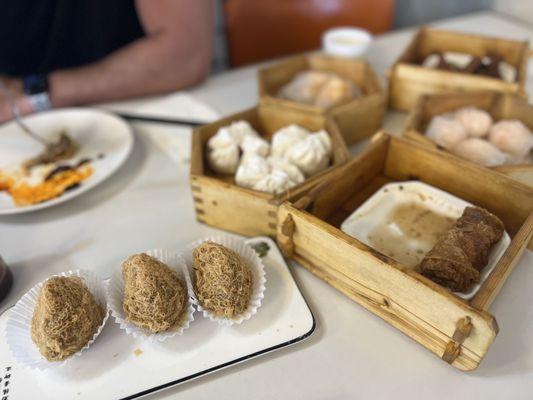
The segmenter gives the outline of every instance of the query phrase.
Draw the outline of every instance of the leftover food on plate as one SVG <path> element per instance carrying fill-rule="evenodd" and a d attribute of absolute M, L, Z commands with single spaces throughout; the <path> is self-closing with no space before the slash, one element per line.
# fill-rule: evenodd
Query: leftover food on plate
<path fill-rule="evenodd" d="M 24 167 L 31 168 L 38 165 L 53 163 L 62 160 L 69 159 L 75 155 L 79 148 L 75 141 L 65 132 L 63 131 L 59 133 L 59 138 L 55 141 L 49 142 L 44 150 L 36 157 L 28 160 L 24 163 Z"/>
<path fill-rule="evenodd" d="M 426 57 L 422 62 L 422 67 L 479 75 L 500 79 L 509 82 L 515 82 L 517 78 L 517 72 L 516 68 L 504 61 L 501 56 L 495 54 L 491 54 L 481 57 L 459 52 L 434 52 Z"/>
<path fill-rule="evenodd" d="M 270 143 L 261 137 L 247 121 L 236 121 L 227 126 L 221 127 L 215 135 L 210 138 L 207 144 L 207 160 L 211 169 L 217 173 L 227 175 L 234 175 L 236 184 L 242 187 L 269 193 L 279 194 L 303 182 L 307 178 L 321 172 L 329 166 L 331 161 L 332 147 L 331 139 L 328 133 L 324 130 L 313 132 L 294 124 L 282 128 L 275 132 Z"/>
<path fill-rule="evenodd" d="M 122 273 L 124 281 L 124 292 L 123 307 L 126 317 L 131 323 L 152 333 L 156 333 L 179 328 L 187 316 L 187 300 L 188 296 L 186 282 L 182 282 L 177 272 L 156 258 L 143 253 L 130 256 L 122 265 Z"/>
<path fill-rule="evenodd" d="M 4 191 L 9 194 L 17 206 L 27 206 L 43 202 L 58 197 L 67 191 L 72 189 L 78 186 L 93 174 L 93 170 L 89 160 L 82 160 L 73 164 L 68 164 L 64 163 L 59 165 L 53 163 L 40 165 L 29 168 L 22 166 L 6 170 L 0 170 L 0 192 Z"/>
<path fill-rule="evenodd" d="M 77 352 L 87 345 L 101 325 L 105 315 L 105 309 L 95 298 L 86 286 L 81 278 L 76 276 L 62 277 L 56 276 L 47 280 L 41 288 L 31 322 L 31 338 L 47 361 L 61 361 Z"/>
<path fill-rule="evenodd" d="M 194 291 L 201 306 L 216 317 L 235 319 L 242 315 L 248 308 L 253 289 L 253 275 L 250 267 L 238 253 L 222 245 L 213 242 L 207 241 L 193 249 Z"/>
<path fill-rule="evenodd" d="M 410 181 L 389 183 L 376 192 L 351 214 L 341 225 L 341 230 L 376 250 L 400 263 L 404 267 L 411 268 L 437 283 L 455 292 L 459 296 L 467 299 L 472 297 L 480 286 L 479 282 L 486 278 L 505 250 L 510 241 L 509 236 L 505 233 L 503 224 L 498 218 L 483 208 L 476 207 L 448 193 L 421 182 Z"/>
<path fill-rule="evenodd" d="M 278 93 L 278 97 L 289 100 L 305 104 L 317 106 L 325 109 L 351 101 L 362 96 L 361 89 L 353 82 L 334 73 L 310 70 L 298 73 L 292 80 L 281 88 Z"/>
<path fill-rule="evenodd" d="M 501 120 L 495 123 L 489 113 L 483 110 L 472 107 L 466 107 L 446 114 L 434 116 L 431 120 L 425 132 L 425 136 L 441 147 L 459 156 L 484 166 L 493 166 L 507 164 L 525 164 L 533 162 L 533 134 L 526 125 L 517 120 Z"/>
<path fill-rule="evenodd" d="M 500 219 L 483 208 L 475 207 L 466 207 L 462 215 L 449 230 L 444 233 L 431 251 L 427 253 L 419 267 L 421 273 L 433 281 L 454 291 L 465 292 L 469 290 L 473 284 L 480 281 L 480 271 L 487 265 L 490 251 L 493 245 L 501 239 L 504 232 L 504 226 Z"/>
<path fill-rule="evenodd" d="M 454 223 L 453 219 L 416 202 L 402 203 L 391 210 L 387 216 L 384 224 L 379 224 L 369 231 L 368 236 L 369 244 L 375 249 L 409 267 L 416 267 L 431 248 L 436 244 L 439 239 Z"/>

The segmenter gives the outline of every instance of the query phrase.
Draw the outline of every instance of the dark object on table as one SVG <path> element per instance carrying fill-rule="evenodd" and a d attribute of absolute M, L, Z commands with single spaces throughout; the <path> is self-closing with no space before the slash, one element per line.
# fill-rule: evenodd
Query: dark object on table
<path fill-rule="evenodd" d="M 11 288 L 13 280 L 11 272 L 1 257 L 0 258 L 0 302 L 2 302 L 7 296 Z"/>
<path fill-rule="evenodd" d="M 451 229 L 442 236 L 430 252 L 426 254 L 419 267 L 421 273 L 433 281 L 454 291 L 461 292 L 467 292 L 473 284 L 479 282 L 480 271 L 486 266 L 491 247 L 502 238 L 504 230 L 504 225 L 497 217 L 486 210 L 478 207 L 467 207 Z"/>

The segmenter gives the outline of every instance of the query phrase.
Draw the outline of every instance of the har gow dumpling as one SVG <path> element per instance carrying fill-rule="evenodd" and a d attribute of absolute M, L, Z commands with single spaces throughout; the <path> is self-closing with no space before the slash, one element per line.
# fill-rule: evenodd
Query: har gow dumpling
<path fill-rule="evenodd" d="M 496 146 L 485 140 L 477 138 L 470 138 L 461 142 L 453 149 L 453 153 L 463 158 L 484 166 L 493 166 L 505 164 L 507 160 L 507 155 L 499 150 Z"/>
<path fill-rule="evenodd" d="M 307 129 L 295 124 L 290 125 L 282 128 L 275 132 L 272 138 L 271 145 L 272 155 L 278 157 L 283 157 L 287 151 L 289 149 L 295 144 L 300 141 L 306 138 L 310 133 Z"/>
<path fill-rule="evenodd" d="M 484 110 L 479 109 L 474 107 L 466 107 L 456 111 L 454 115 L 455 119 L 460 122 L 463 126 L 468 136 L 475 137 L 483 137 L 488 134 L 490 129 L 493 122 L 492 118 L 490 114 Z"/>
<path fill-rule="evenodd" d="M 448 150 L 452 150 L 454 147 L 467 138 L 466 130 L 460 122 L 447 116 L 434 116 L 425 132 L 426 136 L 438 145 Z"/>
<path fill-rule="evenodd" d="M 490 142 L 502 151 L 511 155 L 515 160 L 517 162 L 526 158 L 533 148 L 533 135 L 529 129 L 520 120 L 502 120 L 493 125 L 490 130 L 489 137 Z"/>

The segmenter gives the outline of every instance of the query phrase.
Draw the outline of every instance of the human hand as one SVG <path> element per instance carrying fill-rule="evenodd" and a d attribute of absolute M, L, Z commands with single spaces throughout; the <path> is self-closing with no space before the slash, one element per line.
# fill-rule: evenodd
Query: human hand
<path fill-rule="evenodd" d="M 20 115 L 27 115 L 32 113 L 35 111 L 32 105 L 23 91 L 23 83 L 21 79 L 8 77 L 4 75 L 0 75 L 0 123 L 7 122 L 13 118 L 13 114 L 12 110 L 13 106 L 17 107 Z"/>

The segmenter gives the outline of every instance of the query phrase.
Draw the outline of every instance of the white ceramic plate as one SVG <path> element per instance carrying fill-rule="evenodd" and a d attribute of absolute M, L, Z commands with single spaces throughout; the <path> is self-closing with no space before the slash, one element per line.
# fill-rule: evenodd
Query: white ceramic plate
<path fill-rule="evenodd" d="M 91 158 L 94 173 L 77 188 L 71 190 L 54 199 L 30 206 L 19 206 L 15 205 L 10 195 L 4 192 L 0 192 L 0 215 L 22 213 L 41 209 L 65 202 L 91 189 L 112 175 L 125 161 L 130 153 L 133 146 L 133 136 L 130 126 L 122 119 L 110 113 L 91 109 L 77 108 L 48 111 L 24 118 L 27 125 L 37 133 L 44 138 L 56 136 L 60 130 L 64 130 L 80 145 L 80 149 L 72 160 L 80 160 L 84 158 Z M 15 122 L 11 121 L 0 126 L 0 169 L 19 164 L 26 160 L 39 154 L 42 149 L 42 145 L 24 134 Z M 100 159 L 96 159 L 100 154 L 104 156 Z"/>
<path fill-rule="evenodd" d="M 162 342 L 151 342 L 128 335 L 110 320 L 95 342 L 79 357 L 74 358 L 64 365 L 40 371 L 25 368 L 15 362 L 3 337 L 3 332 L 10 314 L 10 310 L 0 316 L 0 377 L 7 381 L 9 400 L 45 399 L 54 400 L 95 400 L 137 399 L 263 355 L 298 343 L 310 336 L 315 328 L 315 320 L 305 300 L 297 286 L 285 261 L 273 240 L 264 236 L 245 241 L 250 244 L 265 242 L 271 248 L 263 259 L 267 273 L 266 296 L 256 315 L 241 325 L 221 326 L 203 317 L 196 318 L 184 335 L 176 335 Z"/>
<path fill-rule="evenodd" d="M 466 201 L 434 187 L 418 181 L 406 181 L 386 184 L 366 201 L 342 223 L 341 230 L 351 236 L 372 247 L 372 242 L 369 236 L 376 226 L 388 225 L 387 220 L 392 210 L 402 204 L 417 203 L 430 210 L 455 220 L 461 216 L 465 207 L 473 205 Z M 466 299 L 471 299 L 492 270 L 510 243 L 510 237 L 505 231 L 501 240 L 492 247 L 487 266 L 481 271 L 479 283 L 473 286 L 470 291 L 464 293 L 456 292 L 457 296 Z M 408 242 L 412 250 L 422 247 L 421 243 L 413 239 Z M 403 236 L 403 233 L 394 226 L 390 226 L 393 235 Z M 432 246 L 423 250 L 427 252 Z M 425 256 L 425 252 L 421 257 Z"/>

